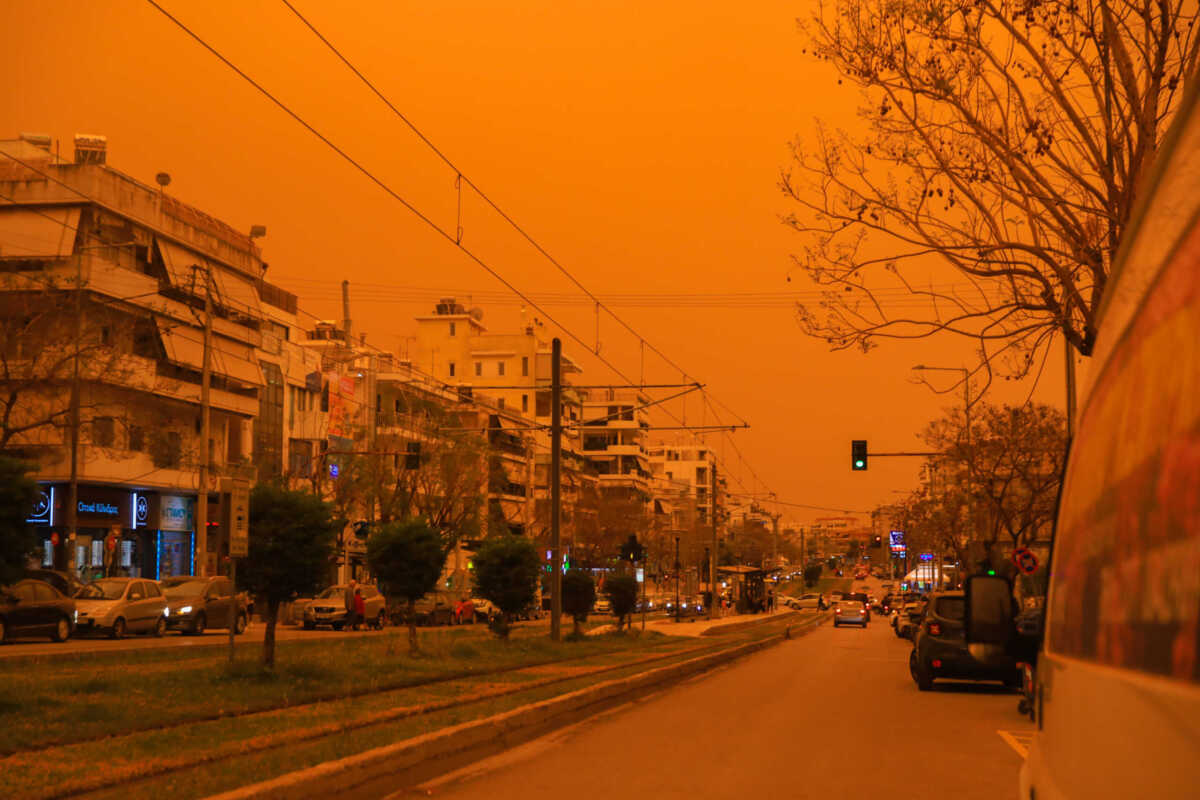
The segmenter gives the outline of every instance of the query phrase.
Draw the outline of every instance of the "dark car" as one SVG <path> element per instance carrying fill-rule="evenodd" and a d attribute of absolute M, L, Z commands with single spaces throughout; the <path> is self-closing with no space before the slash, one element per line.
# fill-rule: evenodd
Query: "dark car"
<path fill-rule="evenodd" d="M 50 584 L 40 580 L 26 579 L 0 590 L 0 642 L 22 636 L 50 636 L 55 643 L 65 641 L 75 628 L 75 601 L 60 592 Z"/>
<path fill-rule="evenodd" d="M 230 579 L 222 576 L 202 577 L 185 575 L 165 578 L 160 583 L 167 600 L 167 629 L 178 630 L 185 634 L 201 635 L 207 628 L 228 628 L 233 625 L 235 635 L 243 633 L 247 625 L 248 615 L 244 602 L 236 593 Z"/>
<path fill-rule="evenodd" d="M 44 568 L 26 569 L 23 577 L 45 582 L 51 585 L 62 594 L 69 598 L 75 597 L 86 584 L 71 572 Z"/>
<path fill-rule="evenodd" d="M 965 597 L 962 591 L 936 593 L 929 599 L 923 619 L 915 633 L 913 650 L 910 656 L 910 671 L 920 690 L 925 691 L 931 689 L 936 678 L 1002 681 L 1007 687 L 1020 687 L 1021 676 L 1015 661 L 1008 657 L 1000 657 L 986 664 L 977 661 L 968 650 L 965 639 L 963 622 L 964 618 Z"/>

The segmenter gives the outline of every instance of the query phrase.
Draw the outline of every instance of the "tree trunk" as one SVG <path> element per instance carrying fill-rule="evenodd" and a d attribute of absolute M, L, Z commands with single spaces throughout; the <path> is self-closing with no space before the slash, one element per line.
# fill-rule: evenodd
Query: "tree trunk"
<path fill-rule="evenodd" d="M 275 666 L 275 633 L 280 601 L 275 599 L 269 599 L 267 605 L 267 611 L 266 626 L 264 635 L 262 665 L 269 670 L 273 670 Z"/>
<path fill-rule="evenodd" d="M 419 653 L 418 638 L 415 616 L 415 600 L 411 598 L 408 602 L 407 615 L 407 620 L 409 635 L 409 639 L 410 655 L 416 655 Z"/>
<path fill-rule="evenodd" d="M 573 634 L 572 634 L 574 638 L 580 638 L 582 635 L 581 625 L 580 620 L 578 616 L 574 616 L 573 619 Z"/>

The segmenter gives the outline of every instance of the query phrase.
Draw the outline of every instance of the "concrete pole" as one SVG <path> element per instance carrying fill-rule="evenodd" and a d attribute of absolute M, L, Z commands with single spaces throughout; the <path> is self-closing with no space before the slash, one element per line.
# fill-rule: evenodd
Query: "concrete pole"
<path fill-rule="evenodd" d="M 196 561 L 197 565 L 196 574 L 200 576 L 207 575 L 208 491 L 210 464 L 210 452 L 209 441 L 210 435 L 212 316 L 211 277 L 207 267 L 193 266 L 204 276 L 204 323 L 202 365 L 200 459 L 199 487 L 195 517 L 197 530 Z"/>
<path fill-rule="evenodd" d="M 82 253 L 76 255 L 76 283 L 74 295 L 74 340 L 73 369 L 69 403 L 70 420 L 69 424 L 70 448 L 70 478 L 68 494 L 67 528 L 62 545 L 66 555 L 66 562 L 63 566 L 69 572 L 73 570 L 74 549 L 77 529 L 78 495 L 78 466 L 79 454 L 81 389 L 80 384 L 80 353 L 82 333 Z"/>
<path fill-rule="evenodd" d="M 1074 351 L 1070 341 L 1064 335 L 1066 380 L 1066 412 L 1067 434 L 1068 441 L 1073 439 L 1077 415 L 1076 396 L 1076 373 Z"/>
<path fill-rule="evenodd" d="M 552 341 L 551 374 L 551 461 L 550 465 L 551 513 L 551 548 L 552 552 L 551 571 L 551 637 L 553 641 L 560 641 L 562 604 L 561 589 L 562 582 L 561 521 L 561 443 L 562 435 L 561 406 L 562 396 L 561 373 L 561 340 L 556 337 Z"/>
<path fill-rule="evenodd" d="M 717 567 L 717 563 L 719 555 L 718 544 L 718 502 L 717 491 L 718 487 L 717 468 L 715 462 L 711 466 L 712 482 L 710 519 L 711 525 L 711 556 L 709 560 L 709 573 L 710 599 L 708 616 L 711 621 L 718 616 Z"/>

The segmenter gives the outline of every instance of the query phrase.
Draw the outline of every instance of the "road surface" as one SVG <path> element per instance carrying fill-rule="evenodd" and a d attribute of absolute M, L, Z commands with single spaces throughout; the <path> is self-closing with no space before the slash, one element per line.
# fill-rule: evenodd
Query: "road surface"
<path fill-rule="evenodd" d="M 938 682 L 932 692 L 920 693 L 907 672 L 908 642 L 895 637 L 885 619 L 874 615 L 869 628 L 821 626 L 814 632 L 675 687 L 394 796 L 392 800 L 420 796 L 460 800 L 527 800 L 532 797 L 612 797 L 696 800 L 743 797 L 835 800 L 904 797 L 953 797 L 957 800 L 1012 800 L 1024 742 L 1032 726 L 1016 709 L 1019 696 L 992 684 Z"/>

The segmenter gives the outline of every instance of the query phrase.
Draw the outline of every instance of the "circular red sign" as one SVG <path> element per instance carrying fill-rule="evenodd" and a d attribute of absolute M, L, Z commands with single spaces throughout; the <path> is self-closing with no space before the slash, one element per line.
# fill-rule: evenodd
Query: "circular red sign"
<path fill-rule="evenodd" d="M 1013 552 L 1012 559 L 1020 571 L 1025 574 L 1032 574 L 1038 569 L 1038 557 L 1030 549 L 1022 547 Z"/>
<path fill-rule="evenodd" d="M 52 546 L 57 546 L 59 543 L 59 535 L 55 532 L 51 534 L 50 538 Z"/>

